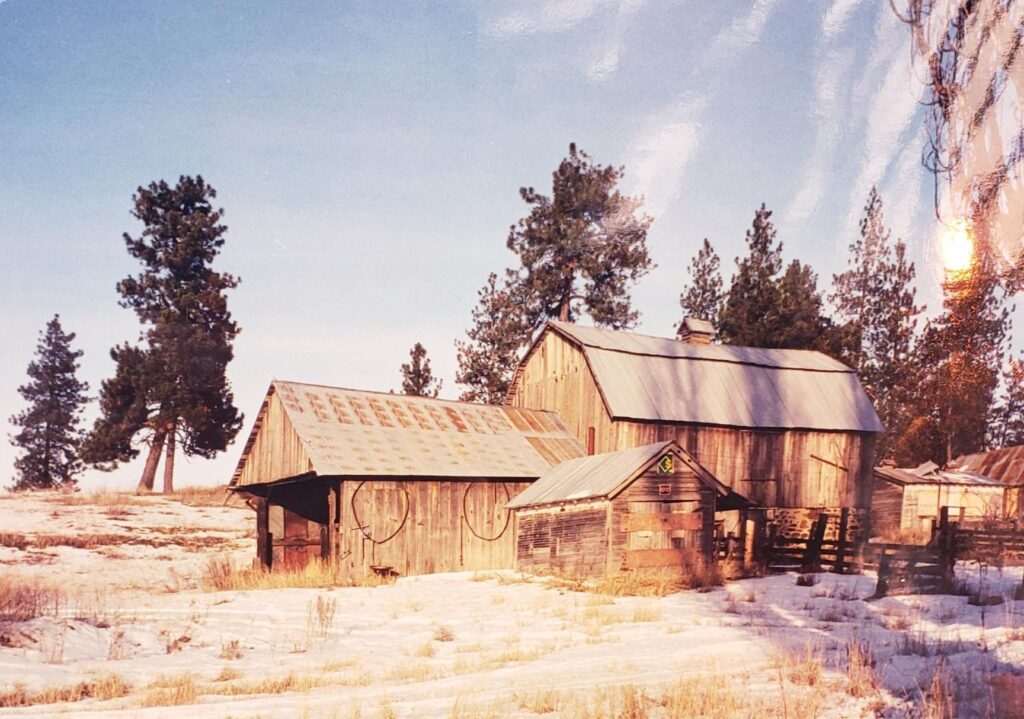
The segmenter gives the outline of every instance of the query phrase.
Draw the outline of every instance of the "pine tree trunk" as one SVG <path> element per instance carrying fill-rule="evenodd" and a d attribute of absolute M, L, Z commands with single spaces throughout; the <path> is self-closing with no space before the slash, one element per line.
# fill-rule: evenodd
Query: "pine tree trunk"
<path fill-rule="evenodd" d="M 154 487 L 155 476 L 164 442 L 165 438 L 165 432 L 157 432 L 154 436 L 151 442 L 144 469 L 137 488 L 137 493 L 152 492 Z"/>
<path fill-rule="evenodd" d="M 174 493 L 174 435 L 175 425 L 173 422 L 167 430 L 167 455 L 164 459 L 164 494 L 169 495 Z"/>
<path fill-rule="evenodd" d="M 173 482 L 176 426 L 174 422 L 169 426 L 166 448 L 166 453 L 164 465 L 163 494 L 170 494 L 174 492 Z"/>

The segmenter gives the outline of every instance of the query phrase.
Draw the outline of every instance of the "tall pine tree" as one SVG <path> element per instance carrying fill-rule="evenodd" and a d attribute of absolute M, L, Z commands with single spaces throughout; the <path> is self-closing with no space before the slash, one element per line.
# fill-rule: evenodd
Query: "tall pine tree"
<path fill-rule="evenodd" d="M 239 331 L 228 310 L 225 292 L 236 287 L 239 281 L 231 275 L 214 271 L 211 266 L 224 244 L 223 210 L 211 206 L 217 192 L 199 177 L 181 177 L 174 188 L 162 180 L 136 190 L 133 215 L 145 225 L 140 237 L 123 236 L 128 253 L 143 265 L 142 273 L 119 282 L 120 305 L 134 310 L 144 329 L 142 346 L 120 345 L 110 352 L 117 366 L 114 377 L 103 382 L 100 394 L 101 415 L 82 450 L 88 462 L 109 467 L 138 456 L 138 443 L 148 446 L 148 456 L 139 484 L 140 491 L 152 491 L 162 449 L 166 451 L 163 490 L 173 491 L 174 458 L 177 445 L 186 455 L 210 458 L 226 448 L 241 427 L 242 418 L 234 404 L 225 368 L 233 357 L 233 341 Z"/>
<path fill-rule="evenodd" d="M 756 211 L 752 227 L 746 232 L 747 255 L 742 258 L 736 258 L 737 272 L 733 278 L 721 312 L 718 330 L 719 335 L 727 344 L 761 347 L 775 347 L 779 330 L 780 289 L 777 277 L 782 268 L 782 243 L 776 244 L 776 231 L 771 220 L 772 212 L 763 205 Z"/>
<path fill-rule="evenodd" d="M 833 277 L 832 302 L 849 338 L 846 355 L 843 359 L 856 370 L 886 429 L 879 442 L 878 453 L 879 458 L 889 457 L 902 436 L 909 430 L 914 415 L 916 362 L 914 347 L 918 317 L 924 308 L 916 304 L 915 267 L 906 257 L 906 246 L 902 240 L 894 240 L 884 222 L 883 201 L 876 188 L 872 187 L 865 205 L 858 238 L 849 245 L 848 270 Z"/>
<path fill-rule="evenodd" d="M 518 352 L 530 335 L 522 309 L 522 300 L 516 295 L 515 287 L 507 281 L 500 283 L 497 275 L 491 272 L 485 285 L 478 292 L 478 303 L 472 313 L 472 326 L 467 331 L 467 341 L 456 341 L 458 369 L 455 382 L 465 387 L 459 399 L 467 402 L 502 403 L 511 382 L 518 359 Z"/>
<path fill-rule="evenodd" d="M 689 284 L 685 286 L 679 300 L 683 313 L 682 319 L 693 318 L 704 319 L 717 324 L 725 294 L 720 269 L 720 259 L 707 238 L 704 238 L 702 247 L 692 259 L 689 270 Z"/>
<path fill-rule="evenodd" d="M 410 362 L 401 364 L 400 370 L 402 377 L 402 393 L 409 395 L 436 398 L 441 390 L 442 381 L 434 377 L 431 370 L 430 361 L 427 357 L 427 352 L 421 343 L 416 342 L 410 351 Z"/>
<path fill-rule="evenodd" d="M 1024 444 L 1024 357 L 1010 358 L 1004 370 L 1001 385 L 1001 393 L 997 403 L 993 409 L 993 415 L 989 423 L 990 436 L 987 445 L 994 449 Z"/>
<path fill-rule="evenodd" d="M 980 451 L 986 447 L 987 426 L 996 396 L 1009 324 L 1009 313 L 995 261 L 990 255 L 985 236 L 974 237 L 972 262 L 966 269 L 948 269 L 943 285 L 944 297 L 942 314 L 926 324 L 917 354 L 920 368 L 914 379 L 918 397 L 908 431 L 898 440 L 894 451 L 899 462 L 908 464 L 929 460 L 945 464 L 960 455 Z"/>
<path fill-rule="evenodd" d="M 40 335 L 35 358 L 28 366 L 27 372 L 30 381 L 17 390 L 29 406 L 9 420 L 20 430 L 11 437 L 12 444 L 23 452 L 15 461 L 15 476 L 11 489 L 22 490 L 74 487 L 83 468 L 78 452 L 82 436 L 79 426 L 82 411 L 87 399 L 88 384 L 77 379 L 78 360 L 84 353 L 71 349 L 71 343 L 75 338 L 75 333 L 65 333 L 60 322 L 59 315 L 55 315 Z"/>
<path fill-rule="evenodd" d="M 533 331 L 550 318 L 572 322 L 585 313 L 599 326 L 627 329 L 636 323 L 639 314 L 632 307 L 628 288 L 653 267 L 647 251 L 646 238 L 651 219 L 640 213 L 641 201 L 621 194 L 617 186 L 623 175 L 623 168 L 595 164 L 588 155 L 571 144 L 568 157 L 562 160 L 552 177 L 552 193 L 550 198 L 530 187 L 520 189 L 521 198 L 531 207 L 529 214 L 510 229 L 506 246 L 518 256 L 522 266 L 514 276 L 518 294 L 523 298 L 526 324 Z"/>

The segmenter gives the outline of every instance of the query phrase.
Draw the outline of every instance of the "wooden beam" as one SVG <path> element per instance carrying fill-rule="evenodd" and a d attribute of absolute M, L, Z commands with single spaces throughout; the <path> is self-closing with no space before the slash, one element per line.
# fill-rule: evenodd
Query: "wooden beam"
<path fill-rule="evenodd" d="M 680 567 L 693 561 L 697 553 L 692 549 L 639 549 L 637 550 L 625 550 L 624 555 L 625 565 L 629 568 Z"/>
<path fill-rule="evenodd" d="M 671 512 L 667 513 L 636 513 L 630 512 L 622 515 L 621 526 L 622 531 L 628 532 L 651 531 L 699 530 L 703 527 L 703 519 L 700 513 Z"/>

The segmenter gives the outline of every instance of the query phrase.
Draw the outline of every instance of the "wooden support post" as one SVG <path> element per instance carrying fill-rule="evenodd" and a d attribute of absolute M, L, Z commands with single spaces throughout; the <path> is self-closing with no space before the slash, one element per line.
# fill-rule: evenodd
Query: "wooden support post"
<path fill-rule="evenodd" d="M 882 546 L 879 562 L 876 590 L 872 598 L 881 598 L 886 596 L 888 589 L 888 581 L 890 557 L 886 548 Z"/>
<path fill-rule="evenodd" d="M 715 561 L 714 549 L 715 494 L 711 491 L 701 491 L 701 500 L 702 523 L 700 549 L 703 561 L 707 565 Z"/>
<path fill-rule="evenodd" d="M 846 556 L 848 549 L 849 508 L 844 506 L 841 510 L 838 532 L 836 555 L 836 561 L 833 570 L 836 573 L 845 573 L 847 567 Z"/>
<path fill-rule="evenodd" d="M 333 568 L 337 561 L 337 546 L 336 539 L 338 531 L 337 504 L 337 491 L 334 483 L 332 480 L 328 486 L 326 499 L 327 503 L 326 546 L 325 558 Z"/>
<path fill-rule="evenodd" d="M 269 504 L 267 500 L 259 497 L 256 502 L 257 536 L 257 557 L 261 568 L 268 571 L 272 565 L 272 539 L 269 529 Z"/>
<path fill-rule="evenodd" d="M 774 549 L 775 542 L 778 534 L 778 526 L 774 523 L 767 525 L 767 531 L 763 533 L 764 535 L 759 552 L 759 570 L 761 574 L 766 574 L 770 566 Z"/>
<path fill-rule="evenodd" d="M 822 571 L 821 562 L 821 549 L 827 527 L 828 519 L 828 515 L 823 513 L 819 516 L 809 539 L 801 567 L 801 573 L 817 573 Z"/>
<path fill-rule="evenodd" d="M 956 526 L 948 521 L 949 507 L 942 507 L 940 515 L 941 536 L 940 549 L 940 554 L 942 565 L 942 583 L 945 590 L 950 590 L 953 586 L 955 577 L 956 547 Z"/>
<path fill-rule="evenodd" d="M 746 566 L 749 559 L 747 549 L 747 532 L 748 512 L 745 508 L 740 510 L 739 515 L 739 527 L 738 540 L 739 554 L 738 559 L 741 566 Z"/>

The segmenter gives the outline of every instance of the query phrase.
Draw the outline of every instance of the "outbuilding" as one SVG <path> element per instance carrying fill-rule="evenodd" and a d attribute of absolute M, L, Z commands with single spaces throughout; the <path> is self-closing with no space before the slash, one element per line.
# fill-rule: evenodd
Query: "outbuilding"
<path fill-rule="evenodd" d="M 522 572 L 559 572 L 586 577 L 638 568 L 680 568 L 712 562 L 716 510 L 739 499 L 674 441 L 669 441 L 566 461 L 550 470 L 507 504 L 516 514 L 516 567 Z"/>
<path fill-rule="evenodd" d="M 553 413 L 499 406 L 488 406 L 274 380 L 268 389 L 229 486 L 249 498 L 257 513 L 257 557 L 262 567 L 301 567 L 314 558 L 322 558 L 347 576 L 356 577 L 371 571 L 392 575 L 513 567 L 514 557 L 513 526 L 507 502 L 560 462 L 584 455 L 584 449 Z"/>
<path fill-rule="evenodd" d="M 938 520 L 943 507 L 948 507 L 950 518 L 957 520 L 985 518 L 995 520 L 1003 517 L 1007 484 L 972 471 L 951 468 L 943 469 L 933 462 L 927 462 L 915 468 L 899 468 L 892 466 L 881 466 L 874 469 L 875 483 L 873 496 L 872 515 L 874 533 L 881 536 L 895 536 L 901 533 L 929 533 L 934 521 Z"/>

